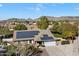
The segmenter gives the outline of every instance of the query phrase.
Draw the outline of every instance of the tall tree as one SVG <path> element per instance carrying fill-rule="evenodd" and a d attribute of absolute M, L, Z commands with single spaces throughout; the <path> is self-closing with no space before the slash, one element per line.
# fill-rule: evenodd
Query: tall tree
<path fill-rule="evenodd" d="M 63 24 L 63 33 L 62 33 L 64 38 L 70 37 L 72 39 L 77 35 L 78 31 L 78 27 L 73 24 L 73 25 L 69 23 L 65 23 L 67 24 Z"/>
<path fill-rule="evenodd" d="M 52 33 L 56 35 L 56 37 L 61 35 L 61 37 L 69 39 L 69 37 L 72 41 L 78 33 L 78 26 L 74 24 L 72 24 L 69 22 L 60 22 L 58 23 L 59 22 L 55 23 L 52 29 L 51 28 Z"/>
<path fill-rule="evenodd" d="M 16 30 L 27 30 L 27 27 L 26 26 L 22 24 L 18 24 L 19 25 L 15 25 L 17 26 L 13 28 Z"/>
<path fill-rule="evenodd" d="M 49 22 L 46 16 L 42 16 L 40 19 L 39 24 L 38 22 L 38 27 L 41 29 L 47 29 L 49 24 Z"/>

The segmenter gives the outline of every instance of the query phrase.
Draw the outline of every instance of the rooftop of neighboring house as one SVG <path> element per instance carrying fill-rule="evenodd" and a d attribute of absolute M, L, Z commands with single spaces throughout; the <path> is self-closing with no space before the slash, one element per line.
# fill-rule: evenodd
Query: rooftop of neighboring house
<path fill-rule="evenodd" d="M 15 31 L 13 37 L 13 39 L 17 41 L 18 40 L 28 40 L 41 41 L 54 41 L 55 40 L 53 35 L 52 34 L 49 30 L 21 30 L 19 31 Z"/>

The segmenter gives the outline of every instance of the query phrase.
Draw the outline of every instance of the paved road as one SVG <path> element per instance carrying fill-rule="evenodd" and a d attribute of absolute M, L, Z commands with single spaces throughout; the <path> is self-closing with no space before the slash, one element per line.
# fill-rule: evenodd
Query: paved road
<path fill-rule="evenodd" d="M 47 51 L 45 50 L 47 49 L 43 49 L 43 53 L 42 51 L 41 56 L 49 56 Z"/>
<path fill-rule="evenodd" d="M 79 56 L 79 39 L 78 41 L 79 37 L 78 35 L 77 41 L 76 39 L 73 44 L 64 45 L 54 46 L 50 46 L 43 48 L 43 53 L 40 55 L 45 56 Z"/>
<path fill-rule="evenodd" d="M 68 56 L 72 55 L 72 48 L 71 50 L 72 46 L 70 45 L 71 46 L 66 45 L 64 46 L 56 46 L 46 47 L 46 50 L 50 56 L 65 56 L 70 55 Z"/>

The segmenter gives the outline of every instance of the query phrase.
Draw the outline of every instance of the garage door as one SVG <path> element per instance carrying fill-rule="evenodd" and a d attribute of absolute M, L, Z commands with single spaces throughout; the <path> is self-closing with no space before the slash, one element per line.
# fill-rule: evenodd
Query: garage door
<path fill-rule="evenodd" d="M 44 42 L 44 45 L 47 46 L 55 46 L 56 44 L 56 42 Z"/>

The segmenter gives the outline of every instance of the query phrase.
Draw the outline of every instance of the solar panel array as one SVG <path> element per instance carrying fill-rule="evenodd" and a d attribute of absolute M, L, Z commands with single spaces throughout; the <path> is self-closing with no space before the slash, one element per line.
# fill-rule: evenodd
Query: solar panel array
<path fill-rule="evenodd" d="M 41 40 L 44 41 L 54 41 L 53 37 L 49 37 L 48 35 L 43 35 L 43 37 L 41 37 Z"/>
<path fill-rule="evenodd" d="M 27 38 L 32 38 L 36 35 L 38 35 L 39 31 L 24 31 L 20 32 L 16 32 L 16 39 Z"/>

